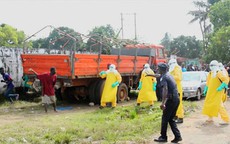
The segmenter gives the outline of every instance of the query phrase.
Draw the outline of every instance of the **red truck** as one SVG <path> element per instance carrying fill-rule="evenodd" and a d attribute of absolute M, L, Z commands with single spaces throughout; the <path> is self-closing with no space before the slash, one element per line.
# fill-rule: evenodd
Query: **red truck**
<path fill-rule="evenodd" d="M 99 77 L 99 73 L 103 70 L 107 70 L 107 64 L 115 64 L 117 69 L 122 77 L 122 81 L 119 86 L 117 96 L 118 101 L 122 101 L 128 98 L 129 90 L 137 86 L 133 83 L 137 78 L 145 63 L 149 63 L 151 66 L 155 66 L 158 62 L 167 62 L 164 53 L 164 47 L 160 45 L 155 45 L 140 44 L 136 45 L 127 45 L 121 49 L 111 49 L 111 55 L 97 54 L 77 54 L 73 53 L 68 55 L 69 54 L 21 54 L 23 70 L 23 74 L 33 77 L 31 72 L 28 71 L 29 68 L 33 68 L 36 72 L 41 73 L 49 71 L 50 67 L 55 67 L 57 71 L 57 86 L 61 92 L 63 96 L 62 97 L 70 101 L 78 99 L 80 97 L 89 97 L 89 100 L 97 104 L 99 103 L 105 81 Z"/>

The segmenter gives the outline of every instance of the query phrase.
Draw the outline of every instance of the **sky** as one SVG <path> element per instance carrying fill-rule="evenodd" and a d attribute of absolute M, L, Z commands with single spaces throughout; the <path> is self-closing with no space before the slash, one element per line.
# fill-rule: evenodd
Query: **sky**
<path fill-rule="evenodd" d="M 192 2 L 195 0 L 0 0 L 0 24 L 3 23 L 8 24 L 20 30 L 24 31 L 27 36 L 29 36 L 35 33 L 47 25 L 51 25 L 57 28 L 61 26 L 65 26 L 73 29 L 76 31 L 86 35 L 95 27 L 102 26 L 109 24 L 114 28 L 116 33 L 121 29 L 121 12 L 123 16 L 123 38 L 128 39 L 135 39 L 135 25 L 134 12 L 136 15 L 136 35 L 140 42 L 146 43 L 159 44 L 167 31 L 173 39 L 181 35 L 190 36 L 196 36 L 197 39 L 201 39 L 201 34 L 198 22 L 190 24 L 188 23 L 193 17 L 187 14 L 190 11 L 196 9 Z M 52 29 L 46 27 L 46 29 L 37 34 L 33 39 L 43 38 L 48 36 Z M 122 38 L 122 32 L 120 32 L 118 37 Z"/>

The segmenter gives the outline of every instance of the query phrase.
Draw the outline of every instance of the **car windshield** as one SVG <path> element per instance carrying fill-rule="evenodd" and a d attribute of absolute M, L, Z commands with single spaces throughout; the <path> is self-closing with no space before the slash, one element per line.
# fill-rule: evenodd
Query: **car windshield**
<path fill-rule="evenodd" d="M 198 73 L 183 73 L 183 76 L 182 81 L 200 81 L 200 74 Z"/>

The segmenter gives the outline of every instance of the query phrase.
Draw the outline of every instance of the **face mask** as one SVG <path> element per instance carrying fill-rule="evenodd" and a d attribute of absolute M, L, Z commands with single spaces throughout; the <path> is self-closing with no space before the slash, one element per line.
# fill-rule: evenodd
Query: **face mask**
<path fill-rule="evenodd" d="M 211 71 L 214 71 L 215 69 L 215 65 L 210 65 L 209 67 Z"/>
<path fill-rule="evenodd" d="M 169 66 L 169 72 L 173 71 L 176 65 L 176 63 L 171 63 Z"/>

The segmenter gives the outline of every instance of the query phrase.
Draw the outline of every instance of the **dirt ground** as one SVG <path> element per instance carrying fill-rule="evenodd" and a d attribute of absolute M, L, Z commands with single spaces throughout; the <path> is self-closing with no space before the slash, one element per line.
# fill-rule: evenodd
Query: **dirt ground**
<path fill-rule="evenodd" d="M 216 118 L 214 118 L 214 123 L 210 123 L 210 124 L 205 123 L 207 117 L 201 114 L 201 112 L 204 100 L 200 100 L 202 101 L 197 102 L 199 107 L 197 110 L 187 117 L 184 118 L 184 123 L 182 124 L 178 124 L 179 129 L 181 132 L 183 140 L 183 141 L 179 143 L 183 144 L 230 144 L 230 125 L 220 125 L 221 120 L 220 117 Z M 174 137 L 171 131 L 170 127 L 168 127 L 168 144 Z M 227 102 L 225 102 L 225 106 L 229 114 L 230 114 L 230 100 L 229 98 Z M 154 137 L 156 138 L 160 135 L 156 135 Z M 157 143 L 153 141 L 152 139 L 152 143 Z"/>

